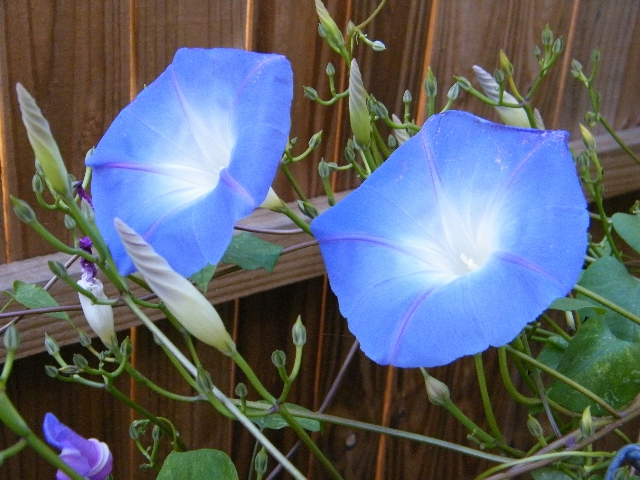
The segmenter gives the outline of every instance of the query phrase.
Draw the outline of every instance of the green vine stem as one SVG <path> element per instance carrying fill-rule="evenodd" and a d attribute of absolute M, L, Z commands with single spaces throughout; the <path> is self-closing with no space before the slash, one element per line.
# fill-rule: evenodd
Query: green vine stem
<path fill-rule="evenodd" d="M 212 386 L 212 393 L 237 419 L 265 448 L 296 480 L 305 480 L 304 476 L 263 434 L 238 408 L 233 402 L 216 387 Z M 129 306 L 156 338 L 170 351 L 189 373 L 195 378 L 198 374 L 197 369 L 185 356 L 164 334 L 140 309 L 131 298 L 127 295 L 124 299 Z"/>
<path fill-rule="evenodd" d="M 486 381 L 482 356 L 482 352 L 474 355 L 474 359 L 478 381 L 482 400 L 486 418 L 490 428 L 493 434 L 499 443 L 504 443 L 502 434 L 496 420 L 491 403 Z"/>
<path fill-rule="evenodd" d="M 583 295 L 603 305 L 613 311 L 627 318 L 640 326 L 640 317 L 627 310 L 613 302 L 590 290 L 578 284 L 574 286 L 574 291 Z"/>
<path fill-rule="evenodd" d="M 512 354 L 520 358 L 531 365 L 543 371 L 551 376 L 573 388 L 606 410 L 616 418 L 620 418 L 620 413 L 600 397 L 578 383 L 563 375 L 539 361 L 516 349 L 507 344 L 504 348 Z"/>

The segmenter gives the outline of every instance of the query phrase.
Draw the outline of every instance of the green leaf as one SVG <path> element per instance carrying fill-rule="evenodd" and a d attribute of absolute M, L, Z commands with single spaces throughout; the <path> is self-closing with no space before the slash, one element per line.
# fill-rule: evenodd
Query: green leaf
<path fill-rule="evenodd" d="M 622 239 L 632 248 L 637 252 L 640 253 L 640 215 L 632 215 L 618 212 L 612 216 L 612 224 L 615 230 Z"/>
<path fill-rule="evenodd" d="M 583 309 L 588 308 L 595 310 L 599 314 L 603 314 L 607 313 L 607 309 L 603 307 L 594 307 L 594 303 L 586 300 L 571 298 L 564 297 L 554 300 L 548 308 L 550 309 L 562 311 L 578 311 Z"/>
<path fill-rule="evenodd" d="M 569 342 L 559 335 L 553 335 L 545 340 L 545 345 L 537 358 L 537 360 L 556 370 L 569 344 Z"/>
<path fill-rule="evenodd" d="M 200 288 L 203 293 L 206 293 L 210 282 L 212 279 L 216 269 L 215 265 L 208 264 L 204 268 L 197 272 L 192 275 L 189 280 L 195 284 Z"/>
<path fill-rule="evenodd" d="M 572 478 L 563 472 L 554 468 L 544 467 L 545 468 L 538 469 L 530 473 L 533 479 L 534 480 L 572 480 Z"/>
<path fill-rule="evenodd" d="M 5 291 L 6 294 L 12 297 L 28 309 L 33 309 L 55 307 L 59 306 L 58 302 L 42 287 L 37 284 L 28 284 L 18 280 L 13 283 L 13 292 Z M 46 314 L 52 317 L 66 321 L 71 323 L 69 315 L 65 312 L 55 312 Z"/>
<path fill-rule="evenodd" d="M 221 451 L 210 449 L 202 449 L 198 450 L 183 452 L 171 452 L 167 457 L 156 480 L 208 480 L 212 479 L 221 480 L 238 480 L 238 475 L 236 469 L 228 455 Z"/>
<path fill-rule="evenodd" d="M 591 264 L 579 280 L 579 284 L 631 312 L 640 316 L 640 281 L 629 274 L 625 267 L 613 257 L 604 257 Z M 623 316 L 607 309 L 607 313 L 603 315 L 604 321 L 614 335 L 620 339 L 640 344 L 640 326 Z M 581 309 L 580 314 L 585 319 L 599 314 L 596 310 Z M 579 298 L 600 306 L 598 303 L 583 296 Z"/>
<path fill-rule="evenodd" d="M 637 360 L 640 356 L 640 345 L 622 340 L 615 336 L 607 326 L 602 316 L 595 316 L 587 320 L 572 339 L 559 363 L 557 371 L 580 384 L 605 400 L 616 409 L 622 408 L 630 403 L 640 391 L 640 371 L 637 367 Z M 596 406 L 586 397 L 574 389 L 559 381 L 554 381 L 548 391 L 548 397 L 575 412 L 581 412 L 590 404 L 593 415 L 602 415 L 606 413 L 602 408 Z"/>
<path fill-rule="evenodd" d="M 287 427 L 288 425 L 284 418 L 280 415 L 276 413 L 266 416 L 248 417 L 252 422 L 264 429 L 273 429 L 278 430 Z M 295 417 L 298 422 L 305 430 L 315 432 L 320 431 L 321 427 L 321 423 L 317 420 Z M 298 410 L 304 410 L 310 412 L 310 410 L 293 404 L 285 403 L 285 406 L 293 407 Z M 247 411 L 256 412 L 264 412 L 264 410 L 254 409 L 247 408 Z M 259 401 L 259 403 L 263 403 L 266 405 L 271 405 L 265 401 Z"/>
<path fill-rule="evenodd" d="M 247 232 L 243 232 L 234 236 L 223 257 L 221 262 L 234 264 L 245 270 L 253 270 L 258 268 L 262 268 L 268 272 L 272 272 L 275 267 L 283 247 L 279 245 L 260 239 Z"/>

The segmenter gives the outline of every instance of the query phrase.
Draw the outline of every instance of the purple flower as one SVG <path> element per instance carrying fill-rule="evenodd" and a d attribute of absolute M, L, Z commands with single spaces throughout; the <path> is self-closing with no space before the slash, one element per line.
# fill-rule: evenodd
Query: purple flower
<path fill-rule="evenodd" d="M 79 474 L 91 480 L 103 480 L 108 477 L 112 469 L 113 457 L 106 444 L 95 439 L 85 439 L 63 424 L 51 413 L 46 413 L 43 425 L 43 429 L 45 437 L 48 443 L 61 450 L 60 458 Z M 69 480 L 68 476 L 58 469 L 56 480 Z"/>
<path fill-rule="evenodd" d="M 567 144 L 567 133 L 500 126 L 463 112 L 452 111 L 431 117 L 418 134 L 407 141 L 353 193 L 315 219 L 310 226 L 320 245 L 332 288 L 338 297 L 341 311 L 366 354 L 376 362 L 403 367 L 436 366 L 511 341 L 527 323 L 532 321 L 557 298 L 571 290 L 581 271 L 587 243 L 588 212 Z"/>
<path fill-rule="evenodd" d="M 121 274 L 131 274 L 135 268 L 114 230 L 113 219 L 120 218 L 134 229 L 180 274 L 186 276 L 220 260 L 230 240 L 235 222 L 252 212 L 264 199 L 272 182 L 288 139 L 293 83 L 290 64 L 284 56 L 227 49 L 179 49 L 169 67 L 119 114 L 87 161 L 87 165 L 93 168 L 92 193 L 98 227 L 105 238 Z"/>

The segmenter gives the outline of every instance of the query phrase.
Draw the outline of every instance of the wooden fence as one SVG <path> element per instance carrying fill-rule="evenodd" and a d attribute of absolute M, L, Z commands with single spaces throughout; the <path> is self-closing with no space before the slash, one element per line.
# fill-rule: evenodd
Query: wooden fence
<path fill-rule="evenodd" d="M 96 143 L 120 109 L 167 66 L 179 46 L 230 47 L 284 53 L 292 62 L 295 80 L 292 132 L 304 146 L 313 132 L 324 130 L 323 142 L 312 161 L 297 166 L 294 173 L 303 187 L 314 196 L 323 192 L 315 169 L 320 156 L 340 163 L 348 120 L 344 104 L 325 109 L 302 96 L 302 86 L 313 86 L 326 98 L 329 84 L 324 73 L 328 60 L 336 65 L 338 88 L 345 88 L 345 67 L 317 35 L 317 18 L 312 0 L 0 0 L 0 238 L 0 290 L 11 289 L 11 280 L 45 281 L 49 277 L 43 257 L 53 250 L 15 218 L 10 207 L 9 194 L 32 203 L 33 155 L 20 119 L 14 88 L 19 81 L 34 95 L 48 120 L 71 173 L 82 176 L 85 152 Z M 371 39 L 384 41 L 388 50 L 375 53 L 361 46 L 356 51 L 366 87 L 393 112 L 402 112 L 402 94 L 407 88 L 413 93 L 416 118 L 422 119 L 425 101 L 421 86 L 428 64 L 439 79 L 440 106 L 454 74 L 473 78 L 471 66 L 476 63 L 493 72 L 501 47 L 513 62 L 518 85 L 524 90 L 537 75 L 537 64 L 532 52 L 546 23 L 564 39 L 566 51 L 535 102 L 549 128 L 567 129 L 578 146 L 577 127 L 589 106 L 586 90 L 569 76 L 571 58 L 579 59 L 589 70 L 591 51 L 599 46 L 602 56 L 598 87 L 602 94 L 603 114 L 634 149 L 640 148 L 640 0 L 390 0 L 366 30 Z M 317 249 L 305 249 L 283 259 L 273 276 L 253 272 L 238 274 L 211 285 L 212 298 L 242 352 L 268 386 L 277 387 L 279 379 L 270 362 L 271 351 L 282 348 L 291 355 L 290 328 L 300 313 L 308 327 L 303 372 L 290 400 L 317 409 L 354 342 L 328 288 Z M 78 341 L 69 327 L 44 317 L 21 320 L 23 348 L 7 391 L 36 430 L 46 411 L 53 411 L 81 433 L 108 441 L 115 456 L 115 478 L 155 478 L 137 469 L 142 460 L 127 437 L 132 413 L 106 393 L 52 380 L 44 374 L 43 364 L 52 363 L 41 347 L 45 330 L 65 345 Z M 328 412 L 464 443 L 467 432 L 427 400 L 420 371 L 379 367 L 357 352 Z M 347 479 L 386 478 L 469 479 L 486 464 L 436 448 L 339 427 L 327 427 L 316 438 Z M 138 386 L 123 381 L 117 386 L 151 411 L 175 420 L 185 442 L 193 448 L 211 446 L 229 452 L 244 477 L 253 446 L 252 438 L 239 426 L 214 414 L 206 405 L 183 405 L 157 398 Z M 117 318 L 122 337 L 132 336 L 139 369 L 168 390 L 189 394 L 149 334 L 124 313 Z M 448 384 L 459 407 L 473 418 L 482 418 L 472 360 L 464 359 L 433 374 Z M 640 190 L 640 178 L 614 144 L 598 135 L 598 146 L 604 156 L 608 196 Z M 494 356 L 490 351 L 485 358 L 499 403 L 500 421 L 516 446 L 527 440 L 526 412 L 504 400 Z M 27 450 L 0 467 L 0 479 L 52 478 L 53 470 Z M 339 25 L 365 20 L 375 9 L 379 0 L 330 0 L 325 2 Z M 199 351 L 216 384 L 230 395 L 241 377 L 220 354 L 198 345 Z M 496 120 L 494 111 L 463 93 L 456 106 Z M 323 473 L 303 448 L 293 459 L 312 478 L 323 478 Z M 54 234 L 65 237 L 61 217 L 43 214 L 40 218 Z M 263 225 L 277 225 L 281 220 L 262 212 L 247 221 Z M 294 199 L 285 179 L 277 178 L 274 189 L 286 199 Z M 286 450 L 296 439 L 282 430 L 272 437 Z M 12 434 L 0 428 L 0 450 L 16 441 Z M 57 286 L 62 303 L 76 305 L 74 295 Z M 339 191 L 357 186 L 355 177 L 339 180 Z M 61 351 L 66 359 L 83 349 L 72 344 Z M 73 320 L 83 326 L 82 316 L 75 314 Z M 631 196 L 619 201 L 627 206 Z"/>

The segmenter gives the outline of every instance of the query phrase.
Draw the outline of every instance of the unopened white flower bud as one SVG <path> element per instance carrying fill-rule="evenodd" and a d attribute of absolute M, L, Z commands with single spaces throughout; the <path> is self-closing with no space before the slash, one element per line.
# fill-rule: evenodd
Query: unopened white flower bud
<path fill-rule="evenodd" d="M 107 348 L 111 349 L 117 346 L 117 342 L 114 325 L 114 318 L 112 306 L 106 305 L 101 305 L 95 304 L 85 295 L 79 294 L 79 297 L 83 312 L 90 326 Z M 93 294 L 98 300 L 109 300 L 104 292 L 104 288 L 102 283 L 97 277 L 90 280 L 83 278 L 77 282 L 79 286 Z"/>
<path fill-rule="evenodd" d="M 235 344 L 225 328 L 220 316 L 211 304 L 189 281 L 173 270 L 165 259 L 156 253 L 152 247 L 148 244 L 132 229 L 117 217 L 113 222 L 117 232 L 127 252 L 134 264 L 149 286 L 158 296 L 169 310 L 189 333 L 201 341 L 216 348 L 226 355 L 233 355 L 236 351 Z"/>

